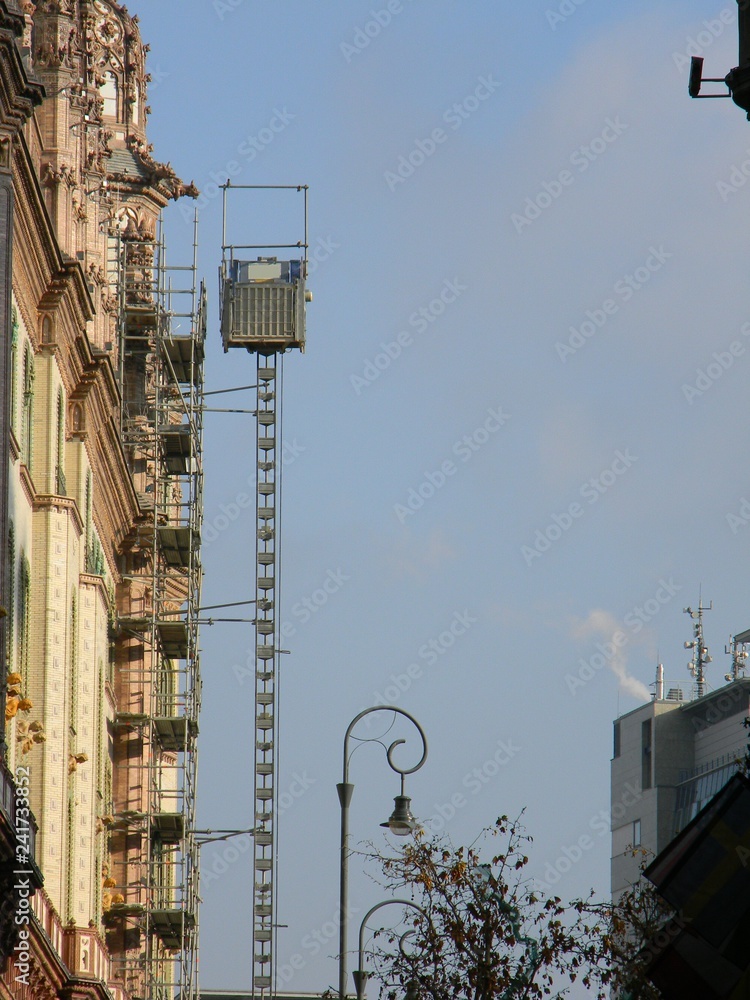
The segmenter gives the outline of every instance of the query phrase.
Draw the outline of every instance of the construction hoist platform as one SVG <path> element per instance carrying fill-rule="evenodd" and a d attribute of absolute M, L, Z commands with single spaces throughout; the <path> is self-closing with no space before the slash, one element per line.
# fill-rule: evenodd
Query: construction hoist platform
<path fill-rule="evenodd" d="M 305 351 L 305 304 L 311 297 L 305 286 L 307 269 L 307 186 L 241 186 L 228 183 L 223 186 L 223 227 L 220 278 L 220 324 L 224 351 L 240 347 L 256 355 L 256 466 L 255 649 L 254 838 L 254 878 L 252 928 L 253 950 L 253 997 L 271 997 L 275 979 L 277 802 L 278 678 L 280 635 L 277 613 L 280 597 L 280 564 L 281 418 L 283 353 L 294 348 Z M 304 205 L 304 239 L 296 243 L 267 245 L 231 243 L 228 238 L 228 201 L 231 194 L 269 189 L 302 193 Z M 280 259 L 267 253 L 280 250 L 297 251 L 296 259 Z"/>

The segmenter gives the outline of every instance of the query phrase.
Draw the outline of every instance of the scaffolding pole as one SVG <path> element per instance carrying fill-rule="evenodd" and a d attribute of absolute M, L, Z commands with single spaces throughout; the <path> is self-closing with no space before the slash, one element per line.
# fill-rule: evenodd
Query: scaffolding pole
<path fill-rule="evenodd" d="M 113 803 L 110 835 L 113 856 L 120 859 L 122 891 L 107 913 L 107 927 L 119 934 L 122 975 L 131 994 L 153 1000 L 196 1000 L 197 966 L 199 850 L 195 840 L 198 717 L 200 708 L 199 615 L 201 592 L 200 546 L 203 514 L 203 368 L 205 329 L 205 290 L 197 284 L 197 219 L 195 215 L 192 264 L 170 268 L 161 229 L 154 240 L 117 232 L 112 243 L 117 275 L 120 316 L 117 368 L 122 400 L 121 433 L 142 515 L 132 542 L 132 568 L 122 581 L 128 595 L 116 626 L 120 655 L 118 712 L 115 722 L 118 765 L 126 775 L 127 797 Z"/>

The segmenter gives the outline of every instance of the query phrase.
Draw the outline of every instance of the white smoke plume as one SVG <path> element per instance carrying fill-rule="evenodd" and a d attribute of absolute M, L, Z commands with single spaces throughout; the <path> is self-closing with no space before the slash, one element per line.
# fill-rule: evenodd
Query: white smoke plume
<path fill-rule="evenodd" d="M 593 609 L 586 618 L 574 624 L 571 631 L 574 638 L 582 640 L 597 639 L 609 644 L 612 654 L 607 656 L 607 664 L 617 679 L 621 691 L 632 696 L 646 701 L 651 698 L 651 693 L 647 687 L 629 672 L 627 664 L 627 645 L 630 639 L 620 623 L 613 615 L 602 609 Z M 617 632 L 624 633 L 626 639 L 619 645 L 614 644 L 613 637 Z"/>

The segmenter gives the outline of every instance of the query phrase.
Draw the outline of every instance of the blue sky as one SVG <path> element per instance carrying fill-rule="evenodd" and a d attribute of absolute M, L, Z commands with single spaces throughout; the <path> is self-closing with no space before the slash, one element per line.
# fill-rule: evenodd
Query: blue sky
<path fill-rule="evenodd" d="M 343 735 L 352 716 L 390 693 L 422 722 L 431 744 L 428 762 L 408 785 L 420 818 L 438 817 L 455 795 L 462 803 L 446 827 L 455 843 L 469 842 L 501 813 L 524 814 L 534 840 L 533 871 L 541 877 L 586 833 L 594 844 L 555 887 L 561 896 L 609 889 L 609 845 L 600 817 L 608 809 L 612 719 L 647 695 L 660 659 L 669 682 L 690 688 L 683 643 L 692 633 L 683 606 L 714 600 L 706 624 L 715 687 L 730 666 L 722 651 L 729 634 L 750 627 L 746 598 L 750 484 L 746 468 L 750 309 L 742 285 L 746 256 L 750 127 L 731 102 L 690 102 L 685 91 L 691 38 L 705 57 L 708 76 L 722 76 L 736 63 L 735 0 L 495 4 L 486 0 L 403 0 L 363 47 L 360 33 L 387 4 L 174 0 L 134 3 L 151 50 L 150 135 L 157 155 L 202 189 L 200 261 L 212 301 L 207 374 L 209 389 L 250 383 L 253 359 L 220 351 L 217 296 L 222 217 L 216 183 L 310 184 L 310 243 L 320 259 L 311 277 L 307 354 L 285 358 L 284 425 L 290 460 L 284 470 L 282 619 L 293 626 L 283 661 L 280 782 L 287 804 L 280 826 L 279 964 L 289 988 L 316 990 L 335 984 L 338 812 L 336 793 Z M 204 628 L 199 825 L 243 828 L 251 826 L 252 686 L 241 674 L 253 636 L 240 624 Z M 205 988 L 249 986 L 251 880 L 245 854 L 203 887 L 201 981 Z M 255 458 L 251 417 L 214 414 L 206 418 L 206 525 L 214 525 L 245 489 Z M 205 546 L 205 604 L 252 597 L 253 517 L 243 513 Z M 378 827 L 398 789 L 384 759 L 371 746 L 353 759 L 352 838 L 381 844 Z M 301 218 L 292 194 L 287 204 L 257 195 L 238 199 L 230 221 L 245 242 L 285 242 Z M 351 902 L 361 916 L 383 893 L 354 863 Z M 168 212 L 171 259 L 189 256 L 190 229 L 177 206 Z M 620 627 L 628 641 L 599 669 L 597 655 Z M 306 621 L 303 605 L 328 581 L 332 594 Z M 222 849 L 206 847 L 203 868 L 211 868 Z M 502 743 L 504 764 L 487 768 Z M 440 642 L 458 621 L 463 633 Z"/>

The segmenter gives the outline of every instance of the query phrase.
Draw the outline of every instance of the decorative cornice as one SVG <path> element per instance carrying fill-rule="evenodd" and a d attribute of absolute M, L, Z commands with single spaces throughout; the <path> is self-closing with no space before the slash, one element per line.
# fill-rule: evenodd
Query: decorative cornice
<path fill-rule="evenodd" d="M 20 467 L 20 473 L 21 485 L 25 496 L 30 506 L 34 504 L 36 497 L 36 490 L 31 476 L 30 471 L 26 465 L 22 463 Z"/>
<path fill-rule="evenodd" d="M 47 289 L 39 302 L 39 311 L 55 310 L 67 294 L 83 308 L 85 320 L 93 319 L 95 311 L 83 269 L 78 261 L 64 259 L 59 270 L 52 277 Z"/>
<path fill-rule="evenodd" d="M 71 517 L 72 522 L 78 533 L 79 537 L 83 535 L 84 529 L 84 524 L 79 512 L 77 502 L 72 498 L 55 495 L 44 494 L 35 496 L 33 503 L 34 512 L 53 509 L 66 511 Z"/>
<path fill-rule="evenodd" d="M 104 609 L 108 611 L 110 606 L 109 593 L 103 576 L 87 573 L 80 573 L 79 578 L 80 586 L 90 586 L 97 590 L 103 603 Z"/>

